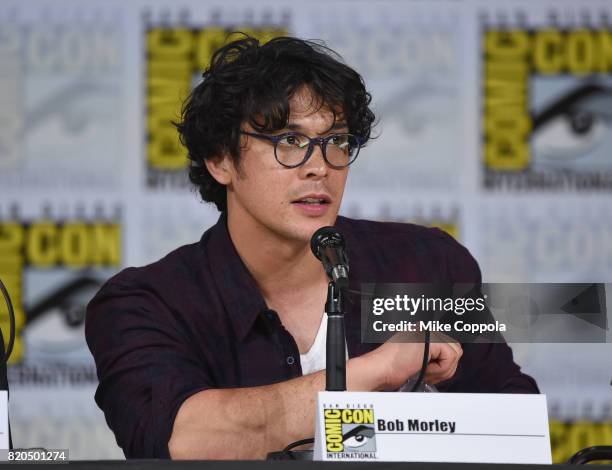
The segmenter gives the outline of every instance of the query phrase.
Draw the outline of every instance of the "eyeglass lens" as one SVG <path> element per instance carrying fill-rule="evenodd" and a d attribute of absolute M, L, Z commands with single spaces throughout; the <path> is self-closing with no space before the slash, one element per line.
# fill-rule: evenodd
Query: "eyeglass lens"
<path fill-rule="evenodd" d="M 350 134 L 335 134 L 325 139 L 323 144 L 325 155 L 329 164 L 334 166 L 341 167 L 349 165 L 356 157 L 360 147 L 358 139 L 354 136 Z M 292 166 L 301 164 L 308 153 L 311 146 L 310 140 L 307 136 L 298 133 L 286 135 L 277 142 L 275 150 L 277 159 L 282 165 Z"/>

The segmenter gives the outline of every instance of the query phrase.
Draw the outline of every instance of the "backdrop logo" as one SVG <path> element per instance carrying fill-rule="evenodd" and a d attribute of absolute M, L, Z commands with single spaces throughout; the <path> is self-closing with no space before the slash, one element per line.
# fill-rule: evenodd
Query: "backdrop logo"
<path fill-rule="evenodd" d="M 374 410 L 370 408 L 333 408 L 324 410 L 325 440 L 327 454 L 329 458 L 349 458 L 353 457 L 366 458 L 376 458 L 376 441 L 374 423 Z"/>
<path fill-rule="evenodd" d="M 456 205 L 449 206 L 444 204 L 434 203 L 423 204 L 417 203 L 408 205 L 401 203 L 387 201 L 383 201 L 373 207 L 371 204 L 367 205 L 357 200 L 358 201 L 349 201 L 343 207 L 341 215 L 353 218 L 368 218 L 379 221 L 390 222 L 409 223 L 438 228 L 459 241 L 461 236 L 459 207 Z"/>
<path fill-rule="evenodd" d="M 77 341 L 80 346 L 84 344 L 82 334 L 74 328 L 83 326 L 85 305 L 103 282 L 92 272 L 99 269 L 120 267 L 121 257 L 121 225 L 115 220 L 86 220 L 82 219 L 56 220 L 43 218 L 39 219 L 0 221 L 0 276 L 10 293 L 16 316 L 16 337 L 11 363 L 21 362 L 24 352 L 24 327 L 38 345 L 47 344 L 60 353 L 58 340 Z M 6 346 L 9 332 L 8 314 L 4 305 L 0 303 L 0 323 Z M 50 331 L 59 324 L 65 325 L 62 331 Z M 53 317 L 59 315 L 61 321 Z"/>
<path fill-rule="evenodd" d="M 591 21 L 582 25 L 574 23 L 570 28 L 561 27 L 552 17 L 548 26 L 528 27 L 523 20 L 519 25 L 496 28 L 484 27 L 483 40 L 483 125 L 484 185 L 490 189 L 572 189 L 577 190 L 612 189 L 612 160 L 608 150 L 612 142 L 612 30 L 609 26 L 597 27 Z"/>
<path fill-rule="evenodd" d="M 85 189 L 116 187 L 120 181 L 118 167 L 122 161 L 120 131 L 123 127 L 118 117 L 123 75 L 122 44 L 124 38 L 117 15 L 112 9 L 52 5 L 43 15 L 23 15 L 16 9 L 12 18 L 0 18 L 0 53 L 3 65 L 0 80 L 0 123 L 0 186 L 24 191 L 29 187 Z"/>
<path fill-rule="evenodd" d="M 328 45 L 342 56 L 347 63 L 361 74 L 376 103 L 376 113 L 385 136 L 364 152 L 351 169 L 348 194 L 355 193 L 387 194 L 394 189 L 402 192 L 407 188 L 416 193 L 422 190 L 435 190 L 445 192 L 459 189 L 460 179 L 454 170 L 464 122 L 456 117 L 456 111 L 461 106 L 462 84 L 461 74 L 462 66 L 461 29 L 458 22 L 450 22 L 448 12 L 440 5 L 429 5 L 426 9 L 417 11 L 409 3 L 379 2 L 372 6 L 377 14 L 347 15 L 343 3 L 327 2 L 324 16 L 314 9 L 311 14 L 310 37 L 324 38 Z M 403 199 L 395 197 L 394 204 Z"/>
<path fill-rule="evenodd" d="M 275 37 L 288 35 L 286 29 L 280 26 L 264 27 L 254 27 L 247 25 L 236 25 L 230 28 L 213 25 L 200 28 L 164 25 L 148 27 L 146 34 L 146 156 L 147 184 L 149 188 L 182 187 L 187 185 L 188 181 L 185 170 L 187 165 L 186 151 L 179 141 L 177 132 L 172 122 L 179 120 L 182 103 L 209 64 L 213 53 L 230 39 L 237 38 L 229 36 L 232 31 L 244 32 L 258 39 L 263 43 Z"/>

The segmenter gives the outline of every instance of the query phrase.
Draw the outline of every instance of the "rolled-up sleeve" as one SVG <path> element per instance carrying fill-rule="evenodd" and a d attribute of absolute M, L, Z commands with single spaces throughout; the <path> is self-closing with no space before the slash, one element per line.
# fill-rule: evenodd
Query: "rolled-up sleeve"
<path fill-rule="evenodd" d="M 114 433 L 118 444 L 128 458 L 169 458 L 168 445 L 175 417 L 182 402 L 194 393 L 213 387 L 210 367 L 199 357 L 187 330 L 171 307 L 165 304 L 151 289 L 111 279 L 88 305 L 85 332 L 88 346 L 95 360 L 99 382 L 95 397 L 96 402 L 104 413 L 107 423 Z"/>

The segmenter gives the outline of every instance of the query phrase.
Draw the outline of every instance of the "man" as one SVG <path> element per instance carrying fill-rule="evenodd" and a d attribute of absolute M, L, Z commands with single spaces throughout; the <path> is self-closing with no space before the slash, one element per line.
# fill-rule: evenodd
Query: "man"
<path fill-rule="evenodd" d="M 479 268 L 467 250 L 441 231 L 407 224 L 385 224 L 337 217 L 348 173 L 348 167 L 369 138 L 374 117 L 362 78 L 325 48 L 293 38 L 277 38 L 263 45 L 248 37 L 221 48 L 187 102 L 178 129 L 191 161 L 190 176 L 205 201 L 214 202 L 222 213 L 218 223 L 204 234 L 199 243 L 182 247 L 150 266 L 127 269 L 109 281 L 89 304 L 86 329 L 87 341 L 96 361 L 100 383 L 95 397 L 127 457 L 218 458 L 258 458 L 314 433 L 315 394 L 324 388 L 324 307 L 328 280 L 320 262 L 311 253 L 308 242 L 317 228 L 335 224 L 345 235 L 350 259 L 351 290 L 368 281 L 423 282 L 442 280 L 480 282 Z M 520 372 L 506 344 L 467 345 L 439 342 L 431 344 L 426 380 L 444 391 L 505 392 L 538 392 L 534 381 Z M 423 355 L 422 343 L 389 343 L 379 346 L 360 343 L 359 302 L 347 306 L 347 386 L 349 390 L 396 390 L 420 369 Z"/>

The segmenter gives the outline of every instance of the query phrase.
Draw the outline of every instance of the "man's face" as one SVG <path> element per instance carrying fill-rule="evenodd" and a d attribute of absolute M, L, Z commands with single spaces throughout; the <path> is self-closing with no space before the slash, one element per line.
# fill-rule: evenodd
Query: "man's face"
<path fill-rule="evenodd" d="M 320 146 L 315 146 L 313 153 L 305 164 L 296 168 L 287 168 L 278 163 L 274 155 L 274 146 L 272 142 L 243 135 L 239 170 L 230 164 L 231 181 L 227 186 L 228 210 L 232 226 L 242 229 L 260 230 L 285 240 L 308 242 L 318 228 L 334 224 L 339 210 L 349 168 L 335 169 L 326 164 Z M 312 138 L 325 136 L 339 132 L 347 132 L 346 125 L 339 116 L 334 123 L 333 113 L 327 108 L 317 109 L 317 101 L 313 100 L 309 90 L 303 87 L 290 101 L 291 112 L 287 129 L 283 129 L 275 134 L 291 131 L 299 132 Z M 242 129 L 249 132 L 256 132 L 246 123 Z M 324 203 L 312 203 L 317 199 L 323 199 Z"/>

